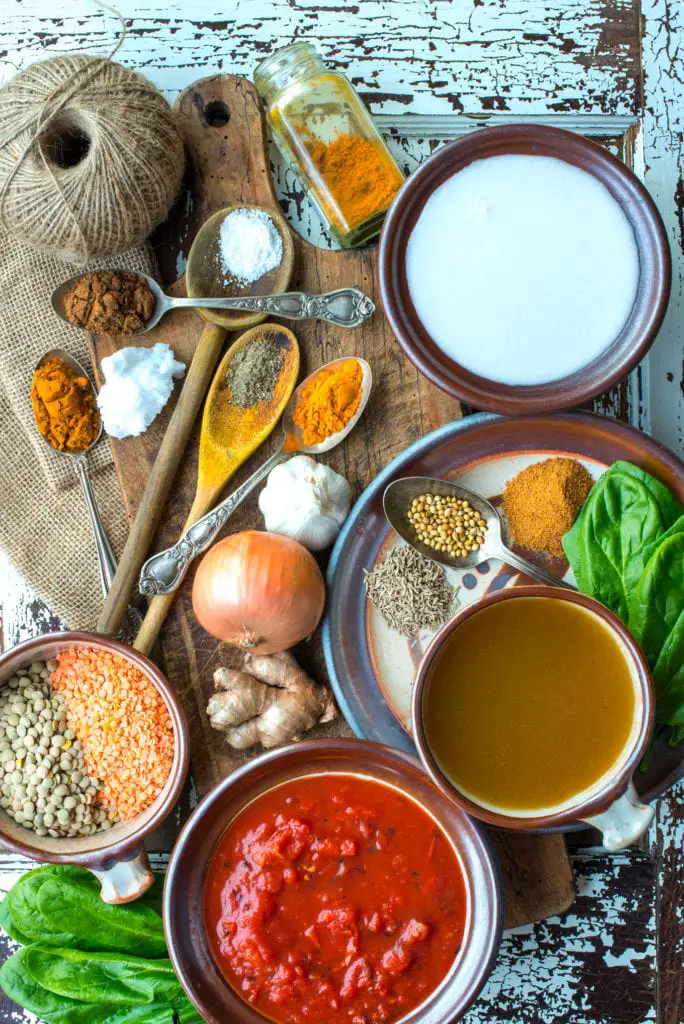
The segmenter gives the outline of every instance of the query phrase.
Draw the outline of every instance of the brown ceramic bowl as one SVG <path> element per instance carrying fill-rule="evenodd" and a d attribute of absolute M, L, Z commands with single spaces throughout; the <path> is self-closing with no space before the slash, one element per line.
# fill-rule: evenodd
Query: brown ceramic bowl
<path fill-rule="evenodd" d="M 203 922 L 204 885 L 209 861 L 217 842 L 229 823 L 248 805 L 275 786 L 303 776 L 330 773 L 361 774 L 392 785 L 418 802 L 439 824 L 453 844 L 461 864 L 467 892 L 467 918 L 463 945 L 447 978 L 423 1004 L 401 1019 L 403 1024 L 446 1024 L 457 1021 L 476 997 L 494 964 L 502 932 L 503 902 L 498 866 L 481 829 L 431 783 L 416 760 L 398 750 L 359 740 L 336 739 L 303 741 L 262 755 L 228 776 L 200 803 L 183 830 L 171 858 L 166 877 L 164 893 L 164 925 L 170 956 L 175 970 L 189 998 L 209 1024 L 263 1024 L 267 1019 L 241 999 L 223 978 L 210 951 Z"/>
<path fill-rule="evenodd" d="M 439 387 L 475 408 L 510 415 L 544 413 L 580 405 L 611 387 L 638 363 L 653 342 L 666 312 L 671 282 L 671 259 L 665 230 L 655 204 L 635 175 L 621 162 L 597 144 L 578 134 L 552 127 L 519 124 L 478 130 L 441 148 L 410 177 L 395 200 L 385 220 L 381 236 L 378 257 L 381 298 L 384 310 L 394 335 L 417 368 Z M 559 158 L 592 174 L 603 183 L 623 209 L 633 229 L 638 249 L 640 272 L 637 295 L 630 316 L 618 337 L 599 357 L 576 373 L 546 384 L 510 386 L 474 374 L 447 356 L 435 343 L 422 325 L 411 300 L 406 277 L 405 256 L 409 236 L 428 199 L 447 179 L 476 160 L 507 154 L 538 155 Z"/>
<path fill-rule="evenodd" d="M 34 662 L 54 659 L 60 653 L 75 646 L 93 649 L 103 649 L 124 657 L 148 677 L 157 689 L 168 709 L 174 731 L 175 751 L 171 772 L 164 788 L 152 805 L 129 822 L 117 824 L 108 831 L 81 838 L 63 838 L 41 837 L 14 822 L 4 811 L 0 809 L 0 841 L 18 853 L 38 861 L 76 864 L 92 870 L 102 882 L 102 897 L 106 902 L 121 903 L 137 899 L 152 883 L 153 879 L 143 844 L 144 838 L 161 824 L 170 812 L 179 798 L 188 771 L 189 749 L 188 728 L 182 708 L 165 677 L 146 657 L 115 639 L 93 633 L 72 631 L 45 635 L 25 642 L 9 650 L 0 657 L 0 686 L 18 670 Z"/>
<path fill-rule="evenodd" d="M 426 651 L 417 671 L 412 698 L 412 716 L 415 740 L 422 763 L 435 783 L 471 815 L 497 828 L 535 831 L 554 828 L 579 819 L 602 831 L 605 848 L 613 850 L 630 845 L 645 831 L 653 817 L 653 809 L 640 802 L 631 782 L 634 773 L 647 747 L 653 724 L 653 695 L 649 670 L 638 644 L 617 617 L 600 603 L 582 593 L 545 586 L 534 585 L 501 590 L 487 594 L 482 600 L 465 607 L 437 634 Z M 626 746 L 609 775 L 571 804 L 551 813 L 527 816 L 508 814 L 479 805 L 462 793 L 447 779 L 431 752 L 424 724 L 424 712 L 429 694 L 435 661 L 446 640 L 457 634 L 460 625 L 487 606 L 504 601 L 540 598 L 569 602 L 582 607 L 598 618 L 613 634 L 629 664 L 635 689 L 637 711 L 634 726 Z M 454 722 L 454 743 L 458 743 L 458 724 Z"/>

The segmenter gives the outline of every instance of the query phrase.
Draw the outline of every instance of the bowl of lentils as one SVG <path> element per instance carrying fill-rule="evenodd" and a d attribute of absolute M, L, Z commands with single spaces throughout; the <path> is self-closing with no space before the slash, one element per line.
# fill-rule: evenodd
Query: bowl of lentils
<path fill-rule="evenodd" d="M 115 639 L 85 632 L 64 632 L 31 639 L 0 656 L 0 840 L 17 852 L 40 861 L 78 864 L 93 871 L 102 881 L 102 899 L 116 904 L 140 897 L 153 881 L 142 839 L 161 824 L 179 798 L 188 770 L 188 728 L 182 709 L 166 678 L 147 658 Z"/>

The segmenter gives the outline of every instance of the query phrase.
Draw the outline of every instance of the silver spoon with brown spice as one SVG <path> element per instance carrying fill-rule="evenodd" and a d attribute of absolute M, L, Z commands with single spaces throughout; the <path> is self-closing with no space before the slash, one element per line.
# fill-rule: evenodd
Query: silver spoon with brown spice
<path fill-rule="evenodd" d="M 243 295 L 235 297 L 189 298 L 175 298 L 167 295 L 153 278 L 138 271 L 132 272 L 122 270 L 109 272 L 122 280 L 137 277 L 142 283 L 138 291 L 137 309 L 131 302 L 130 327 L 108 332 L 97 326 L 99 322 L 92 312 L 92 306 L 85 294 L 80 297 L 79 292 L 87 283 L 85 279 L 94 275 L 79 275 L 65 281 L 54 290 L 51 303 L 59 316 L 68 323 L 96 333 L 141 334 L 154 329 L 165 314 L 175 309 L 235 310 L 280 317 L 288 320 L 316 319 L 347 328 L 356 327 L 372 316 L 375 308 L 372 300 L 355 288 L 344 288 L 317 295 L 309 295 L 299 292 L 288 292 L 270 295 Z M 121 314 L 122 323 L 126 324 L 126 315 Z"/>

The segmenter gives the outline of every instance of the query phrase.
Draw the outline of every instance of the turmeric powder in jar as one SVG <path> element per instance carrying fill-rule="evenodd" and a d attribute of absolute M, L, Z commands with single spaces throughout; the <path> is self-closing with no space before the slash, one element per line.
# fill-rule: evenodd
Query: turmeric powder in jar
<path fill-rule="evenodd" d="M 297 173 L 332 234 L 344 248 L 365 244 L 379 233 L 385 213 L 404 181 L 402 173 L 373 123 L 365 106 L 348 80 L 341 74 L 329 72 L 311 46 L 305 43 L 295 43 L 277 52 L 257 66 L 254 77 L 255 84 L 266 106 L 267 118 L 275 140 L 284 157 Z"/>

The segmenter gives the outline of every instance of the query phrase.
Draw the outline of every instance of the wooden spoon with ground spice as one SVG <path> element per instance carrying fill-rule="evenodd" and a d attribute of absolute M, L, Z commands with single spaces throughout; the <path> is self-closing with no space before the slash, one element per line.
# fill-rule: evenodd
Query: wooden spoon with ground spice
<path fill-rule="evenodd" d="M 208 548 L 234 510 L 275 467 L 296 451 L 305 454 L 321 454 L 341 443 L 354 427 L 364 410 L 372 385 L 372 375 L 369 363 L 357 357 L 346 357 L 331 362 L 318 369 L 300 384 L 283 413 L 283 446 L 258 469 L 236 490 L 188 529 L 177 544 L 149 558 L 143 566 L 140 578 L 140 592 L 146 595 L 156 595 L 150 603 L 148 614 L 134 646 L 145 653 L 150 649 L 173 597 L 193 559 Z M 283 330 L 273 325 L 268 325 L 271 330 Z"/>
<path fill-rule="evenodd" d="M 299 346 L 293 333 L 279 325 L 267 322 L 244 333 L 228 350 L 216 370 L 204 407 L 200 437 L 197 485 L 193 504 L 182 531 L 183 535 L 211 509 L 235 472 L 266 439 L 273 430 L 290 400 L 299 372 Z M 150 589 L 142 593 L 157 594 L 151 601 L 134 646 L 145 653 L 151 649 L 173 601 L 173 593 Z M 142 568 L 143 577 L 147 565 L 162 558 L 163 552 L 149 559 Z"/>

